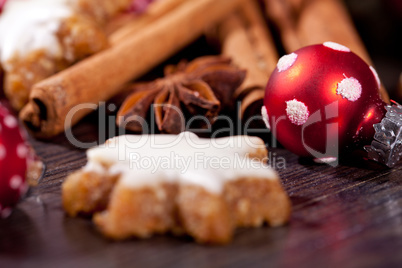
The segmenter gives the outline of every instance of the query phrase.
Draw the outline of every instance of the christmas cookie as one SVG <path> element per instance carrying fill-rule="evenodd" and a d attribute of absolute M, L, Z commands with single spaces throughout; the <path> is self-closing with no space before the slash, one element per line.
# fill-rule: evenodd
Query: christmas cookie
<path fill-rule="evenodd" d="M 115 239 L 123 239 L 131 237 L 148 237 L 156 233 L 188 234 L 201 243 L 225 243 L 230 241 L 236 227 L 256 227 L 267 223 L 272 226 L 279 226 L 288 222 L 290 211 L 290 202 L 280 183 L 277 173 L 264 163 L 267 159 L 267 151 L 262 140 L 254 137 L 243 136 L 213 139 L 200 139 L 195 134 L 183 133 L 179 135 L 129 135 L 117 137 L 98 147 L 91 149 L 87 152 L 88 163 L 84 168 L 69 176 L 63 185 L 63 205 L 68 214 L 72 216 L 79 214 L 94 214 L 94 221 L 99 230 L 106 236 Z"/>
<path fill-rule="evenodd" d="M 89 55 L 97 52 L 107 47 L 107 39 L 102 27 L 110 17 L 129 7 L 133 0 L 28 0 L 14 0 L 5 2 L 0 19 L 0 60 L 1 66 L 5 73 L 4 84 L 4 90 L 12 105 L 15 109 L 20 110 L 27 102 L 32 85 L 44 79 Z"/>

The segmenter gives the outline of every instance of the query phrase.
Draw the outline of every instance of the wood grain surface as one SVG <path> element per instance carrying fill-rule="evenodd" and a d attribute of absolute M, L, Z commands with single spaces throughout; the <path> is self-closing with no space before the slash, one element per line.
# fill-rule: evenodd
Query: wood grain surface
<path fill-rule="evenodd" d="M 37 152 L 46 164 L 47 168 L 45 175 L 38 187 L 32 189 L 9 218 L 0 221 L 0 267 L 278 267 L 396 267 L 402 265 L 402 164 L 392 169 L 386 169 L 369 162 L 357 162 L 349 160 L 335 168 L 330 166 L 313 164 L 303 160 L 283 149 L 271 149 L 272 155 L 278 159 L 282 156 L 286 162 L 286 168 L 279 171 L 284 187 L 290 196 L 293 204 L 293 211 L 290 223 L 286 227 L 274 228 L 241 229 L 237 231 L 233 242 L 226 246 L 208 246 L 198 245 L 189 238 L 179 238 L 167 235 L 154 237 L 145 240 L 133 239 L 121 242 L 114 242 L 103 238 L 96 230 L 88 218 L 69 218 L 64 214 L 61 204 L 60 186 L 66 176 L 86 163 L 85 150 L 78 150 L 71 145 L 63 135 L 50 142 L 31 141 Z M 74 128 L 74 134 L 78 140 L 90 142 L 96 140 L 97 125 L 91 116 Z"/>
<path fill-rule="evenodd" d="M 0 268 L 9 267 L 295 267 L 402 267 L 402 163 L 390 170 L 369 162 L 361 162 L 356 159 L 347 159 L 337 167 L 315 164 L 300 158 L 281 148 L 270 149 L 276 158 L 284 157 L 287 168 L 278 170 L 284 187 L 291 199 L 293 208 L 290 224 L 280 228 L 238 229 L 232 243 L 226 246 L 208 246 L 198 245 L 189 238 L 179 238 L 167 235 L 154 237 L 145 240 L 133 239 L 121 242 L 115 242 L 104 239 L 96 230 L 88 218 L 69 218 L 64 213 L 61 204 L 61 185 L 66 176 L 86 164 L 85 151 L 75 147 L 62 135 L 49 142 L 31 140 L 36 151 L 46 164 L 46 171 L 39 185 L 31 189 L 9 218 L 0 221 Z M 348 4 L 360 32 L 374 60 L 378 71 L 391 95 L 396 96 L 396 83 L 402 67 L 400 44 L 393 37 L 400 34 L 402 21 L 397 9 L 391 7 L 392 0 L 357 1 L 347 0 Z M 74 128 L 74 135 L 81 141 L 99 141 L 97 116 L 91 115 Z M 204 42 L 195 47 L 190 47 L 173 58 L 173 63 L 195 53 L 202 55 L 210 52 Z M 150 73 L 152 79 L 162 73 L 160 68 Z M 378 8 L 380 3 L 386 3 L 390 9 Z"/>

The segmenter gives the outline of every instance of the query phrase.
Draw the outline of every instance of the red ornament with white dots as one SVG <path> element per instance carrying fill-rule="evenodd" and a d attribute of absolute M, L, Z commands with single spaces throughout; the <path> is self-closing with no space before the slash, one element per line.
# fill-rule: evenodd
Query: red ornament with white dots
<path fill-rule="evenodd" d="M 20 200 L 21 196 L 25 194 L 28 188 L 26 176 L 28 165 L 31 160 L 29 153 L 29 149 L 25 142 L 24 136 L 24 132 L 20 129 L 17 118 L 13 115 L 0 103 L 0 218 L 5 218 L 10 214 L 13 206 Z"/>
<path fill-rule="evenodd" d="M 373 139 L 375 132 L 373 125 L 380 122 L 385 115 L 385 104 L 379 96 L 380 81 L 375 70 L 345 46 L 331 42 L 317 45 L 307 46 L 281 58 L 267 85 L 264 102 L 263 113 L 273 133 L 280 143 L 291 151 L 301 156 L 308 156 L 323 160 L 337 157 L 340 152 L 361 147 L 370 143 Z"/>
<path fill-rule="evenodd" d="M 2 11 L 3 7 L 5 4 L 7 0 L 0 0 L 0 14 Z"/>

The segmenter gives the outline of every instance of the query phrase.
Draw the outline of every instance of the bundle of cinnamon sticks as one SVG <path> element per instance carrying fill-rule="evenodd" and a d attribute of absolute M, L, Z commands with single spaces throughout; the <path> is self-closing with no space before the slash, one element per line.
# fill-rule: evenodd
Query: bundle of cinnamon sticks
<path fill-rule="evenodd" d="M 340 0 L 211 0 L 160 0 L 154 2 L 144 14 L 138 17 L 123 19 L 109 28 L 110 47 L 35 85 L 31 91 L 30 100 L 19 115 L 22 120 L 35 137 L 47 139 L 59 134 L 76 123 L 93 109 L 99 102 L 106 101 L 120 92 L 126 83 L 136 79 L 176 53 L 206 32 L 211 33 L 207 29 L 215 28 L 215 35 L 219 40 L 222 54 L 231 57 L 236 65 L 247 70 L 247 76 L 241 87 L 235 92 L 235 100 L 243 102 L 238 116 L 245 119 L 259 113 L 262 103 L 265 86 L 271 73 L 276 66 L 279 56 L 266 20 L 273 23 L 279 30 L 284 48 L 289 52 L 308 44 L 332 41 L 348 46 L 365 60 L 372 63 L 345 9 Z M 388 101 L 386 91 L 382 90 L 382 97 Z M 77 109 L 81 104 L 87 104 Z"/>
<path fill-rule="evenodd" d="M 264 0 L 267 17 L 271 20 L 279 30 L 284 48 L 289 53 L 304 46 L 322 43 L 326 41 L 332 41 L 346 46 L 368 63 L 373 66 L 372 61 L 356 29 L 355 28 L 346 8 L 341 0 Z M 381 96 L 385 102 L 389 103 L 389 97 L 384 87 L 380 89 Z"/>

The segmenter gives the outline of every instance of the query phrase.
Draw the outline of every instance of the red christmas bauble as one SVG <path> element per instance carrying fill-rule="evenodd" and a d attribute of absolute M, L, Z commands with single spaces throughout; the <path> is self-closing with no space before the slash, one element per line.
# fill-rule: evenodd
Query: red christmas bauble
<path fill-rule="evenodd" d="M 263 114 L 269 123 L 272 132 L 279 142 L 289 150 L 301 156 L 307 156 L 322 159 L 337 157 L 340 152 L 357 148 L 369 144 L 373 139 L 375 131 L 373 125 L 380 122 L 386 113 L 385 104 L 381 99 L 379 93 L 380 81 L 374 68 L 368 65 L 359 57 L 344 46 L 331 42 L 317 45 L 307 46 L 281 58 L 278 63 L 277 67 L 272 74 L 267 85 L 264 102 Z"/>
<path fill-rule="evenodd" d="M 154 0 L 133 0 L 129 9 L 130 12 L 137 13 L 142 13 L 146 11 L 148 7 Z"/>
<path fill-rule="evenodd" d="M 23 130 L 20 129 L 17 118 L 9 112 L 7 108 L 0 103 L 0 218 L 7 217 L 11 212 L 12 207 L 17 203 L 22 195 L 25 194 L 28 188 L 28 184 L 26 180 L 26 175 L 28 164 L 31 159 L 29 153 L 29 149 L 25 141 Z"/>
<path fill-rule="evenodd" d="M 0 14 L 2 11 L 3 7 L 5 4 L 7 0 L 0 0 Z"/>

